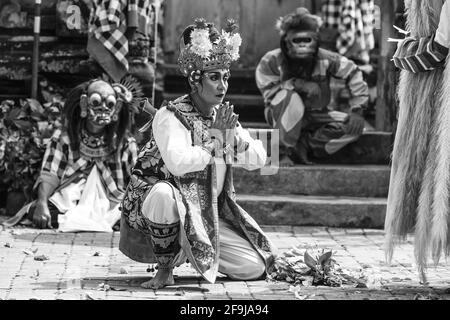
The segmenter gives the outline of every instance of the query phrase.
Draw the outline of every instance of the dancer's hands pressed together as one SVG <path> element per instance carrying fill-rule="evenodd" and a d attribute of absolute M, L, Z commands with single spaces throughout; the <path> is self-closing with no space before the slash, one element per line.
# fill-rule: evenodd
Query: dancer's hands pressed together
<path fill-rule="evenodd" d="M 235 135 L 235 130 L 238 120 L 239 116 L 234 113 L 234 106 L 229 104 L 229 102 L 220 105 L 218 108 L 215 119 L 211 126 L 211 129 L 217 130 L 221 131 L 219 136 L 213 134 L 216 139 L 220 140 L 221 143 L 232 143 L 233 139 Z"/>

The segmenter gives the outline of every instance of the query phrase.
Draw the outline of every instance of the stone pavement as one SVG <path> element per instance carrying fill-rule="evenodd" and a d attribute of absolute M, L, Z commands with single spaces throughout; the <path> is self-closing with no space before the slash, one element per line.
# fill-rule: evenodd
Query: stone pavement
<path fill-rule="evenodd" d="M 236 300 L 244 299 L 257 300 L 343 300 L 413 300 L 450 299 L 450 265 L 444 261 L 435 268 L 429 268 L 429 286 L 420 286 L 413 262 L 412 238 L 396 249 L 393 265 L 389 267 L 384 264 L 383 239 L 383 231 L 377 230 L 300 227 L 266 226 L 262 227 L 282 252 L 294 246 L 308 247 L 315 245 L 335 251 L 335 259 L 342 267 L 356 272 L 361 271 L 369 277 L 368 288 L 358 288 L 302 287 L 295 296 L 288 283 L 259 281 L 232 281 L 220 276 L 215 284 L 210 284 L 201 279 L 187 264 L 175 269 L 176 285 L 156 291 L 141 288 L 139 284 L 152 276 L 155 272 L 147 272 L 148 265 L 131 261 L 118 250 L 119 233 L 57 233 L 51 230 L 43 231 L 25 228 L 7 229 L 0 230 L 0 299 L 63 299 L 147 299 L 204 300 L 213 299 Z"/>

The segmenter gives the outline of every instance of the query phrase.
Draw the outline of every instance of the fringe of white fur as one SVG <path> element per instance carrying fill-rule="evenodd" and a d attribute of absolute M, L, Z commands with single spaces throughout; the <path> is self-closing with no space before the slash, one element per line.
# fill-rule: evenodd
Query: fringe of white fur
<path fill-rule="evenodd" d="M 442 87 L 439 93 L 439 119 L 435 136 L 437 140 L 436 168 L 434 173 L 434 183 L 435 187 L 432 210 L 431 245 L 433 262 L 438 265 L 438 263 L 443 252 L 447 255 L 449 251 L 448 234 L 449 212 L 449 203 L 450 197 L 449 193 L 450 179 L 450 65 L 447 60 Z"/>
<path fill-rule="evenodd" d="M 426 282 L 425 275 L 430 248 L 435 264 L 439 261 L 442 251 L 447 255 L 450 251 L 450 243 L 448 233 L 449 214 L 450 146 L 450 65 L 446 68 L 444 81 L 440 78 L 439 71 L 435 72 L 438 77 L 428 74 L 414 75 L 403 72 L 399 85 L 400 110 L 397 137 L 394 147 L 392 169 L 385 226 L 386 236 L 385 242 L 386 256 L 388 263 L 392 258 L 395 245 L 406 238 L 407 231 L 404 227 L 409 225 L 410 219 L 415 217 L 415 256 L 422 282 Z M 407 3 L 408 28 L 413 36 L 428 36 L 436 30 L 441 8 L 445 0 L 411 0 Z M 440 91 L 439 101 L 433 98 L 439 90 L 439 83 L 444 83 L 444 87 Z M 420 97 L 416 96 L 420 91 Z"/>

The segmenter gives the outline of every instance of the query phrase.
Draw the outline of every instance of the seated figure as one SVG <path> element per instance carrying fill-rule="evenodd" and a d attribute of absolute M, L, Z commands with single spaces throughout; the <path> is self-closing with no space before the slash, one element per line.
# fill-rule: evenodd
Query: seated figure
<path fill-rule="evenodd" d="M 320 17 L 310 14 L 306 8 L 299 8 L 294 12 L 289 14 L 279 20 L 277 26 L 281 36 L 280 47 L 265 54 L 258 65 L 256 71 L 256 81 L 265 101 L 265 117 L 270 126 L 279 130 L 280 138 L 280 144 L 286 148 L 287 153 L 281 162 L 285 164 L 300 163 L 311 163 L 308 157 L 310 154 L 317 158 L 325 157 L 336 152 L 348 144 L 357 140 L 363 132 L 364 124 L 363 111 L 367 104 L 369 96 L 367 83 L 363 80 L 362 72 L 354 62 L 336 53 L 320 48 L 319 33 L 321 22 Z M 331 77 L 345 80 L 346 86 L 350 93 L 348 113 L 331 110 L 329 106 L 331 99 L 330 81 Z"/>
<path fill-rule="evenodd" d="M 135 164 L 137 156 L 137 145 L 130 132 L 133 112 L 130 106 L 133 97 L 130 91 L 120 84 L 112 84 L 97 79 L 80 84 L 70 91 L 66 100 L 63 113 L 63 128 L 55 131 L 48 144 L 44 156 L 40 175 L 33 188 L 37 193 L 36 200 L 22 208 L 16 215 L 3 224 L 12 226 L 27 218 L 38 228 L 58 228 L 62 231 L 112 231 L 112 227 L 120 220 L 119 204 L 123 198 L 125 189 L 130 177 L 131 167 Z"/>
<path fill-rule="evenodd" d="M 226 31 L 221 33 L 211 24 L 199 18 L 195 24 L 186 28 L 181 36 L 179 64 L 181 72 L 188 78 L 191 92 L 165 104 L 158 110 L 151 123 L 151 139 L 140 151 L 122 206 L 120 250 L 133 260 L 145 263 L 157 263 L 158 272 L 150 281 L 143 283 L 142 287 L 155 289 L 174 284 L 173 269 L 187 261 L 207 280 L 213 283 L 219 271 L 233 279 L 248 280 L 260 279 L 271 267 L 275 258 L 274 247 L 258 225 L 243 208 L 236 203 L 232 166 L 239 166 L 249 170 L 255 170 L 264 166 L 267 158 L 266 152 L 260 140 L 254 140 L 238 121 L 238 117 L 233 111 L 233 106 L 223 100 L 227 92 L 230 64 L 239 57 L 240 36 L 236 31 L 236 25 L 230 21 Z"/>

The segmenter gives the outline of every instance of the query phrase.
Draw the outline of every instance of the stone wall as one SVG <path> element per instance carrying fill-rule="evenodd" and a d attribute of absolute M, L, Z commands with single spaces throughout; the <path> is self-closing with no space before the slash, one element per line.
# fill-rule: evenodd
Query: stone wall
<path fill-rule="evenodd" d="M 83 75 L 80 69 L 80 62 L 88 58 L 86 50 L 87 32 L 87 26 L 91 0 L 47 0 L 42 3 L 41 14 L 41 27 L 39 73 L 40 81 L 51 81 L 62 76 L 67 76 L 64 82 L 73 86 L 73 79 L 83 79 Z M 30 93 L 31 69 L 31 60 L 33 48 L 34 0 L 5 0 L 0 2 L 0 99 L 10 98 L 14 99 L 28 97 Z"/>

